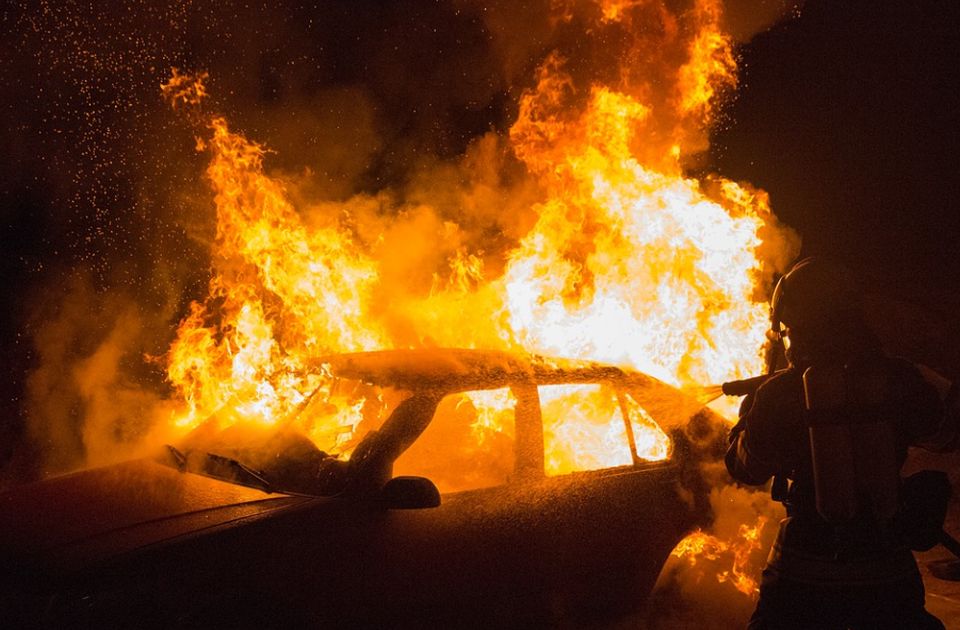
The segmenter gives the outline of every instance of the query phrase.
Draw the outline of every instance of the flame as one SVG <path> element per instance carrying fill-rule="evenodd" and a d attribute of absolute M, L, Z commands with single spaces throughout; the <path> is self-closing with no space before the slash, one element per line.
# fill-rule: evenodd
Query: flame
<path fill-rule="evenodd" d="M 766 306 L 755 300 L 757 282 L 763 273 L 759 252 L 763 228 L 773 220 L 766 197 L 719 177 L 708 192 L 699 181 L 683 177 L 678 157 L 700 147 L 693 131 L 711 123 L 718 94 L 737 85 L 731 39 L 720 31 L 721 3 L 703 0 L 686 17 L 693 25 L 685 61 L 675 73 L 675 95 L 658 104 L 666 114 L 634 95 L 649 92 L 649 84 L 628 77 L 618 89 L 595 83 L 578 114 L 575 82 L 561 56 L 553 54 L 540 66 L 536 87 L 521 98 L 518 119 L 509 132 L 516 154 L 539 179 L 549 197 L 537 207 L 538 222 L 511 255 L 503 280 L 510 334 L 518 346 L 541 353 L 588 357 L 633 367 L 679 386 L 723 381 L 732 375 L 757 373 L 762 367 L 756 348 L 766 325 Z M 611 0 L 600 3 L 604 20 L 629 20 L 633 8 L 658 4 Z M 670 134 L 659 142 L 649 142 L 661 134 L 665 119 L 673 122 Z M 662 10 L 666 31 L 674 28 Z"/>
<path fill-rule="evenodd" d="M 653 461 L 666 459 L 669 453 L 669 438 L 650 416 L 626 393 L 623 405 L 618 405 L 616 397 L 597 384 L 540 387 L 540 396 L 544 429 L 545 453 L 545 470 L 548 475 L 557 475 L 579 470 L 590 470 L 632 464 L 633 459 L 629 444 L 632 438 L 636 443 L 638 457 L 644 460 Z M 624 421 L 624 413 L 630 423 L 630 434 Z"/>
<path fill-rule="evenodd" d="M 186 404 L 174 423 L 189 429 L 211 419 L 227 423 L 241 420 L 273 425 L 294 415 L 309 398 L 329 384 L 329 378 L 315 360 L 326 353 L 382 347 L 386 343 L 377 330 L 364 319 L 365 301 L 377 274 L 375 263 L 354 245 L 349 235 L 338 224 L 308 229 L 286 197 L 283 185 L 262 173 L 263 147 L 229 130 L 226 120 L 218 117 L 210 121 L 211 136 L 207 146 L 213 155 L 206 173 L 216 196 L 217 232 L 213 250 L 213 271 L 206 300 L 192 304 L 190 313 L 181 323 L 168 354 L 168 377 Z M 312 420 L 307 432 L 317 440 L 358 424 L 356 402 L 329 419 L 333 424 L 325 427 Z M 176 73 L 168 86 L 192 84 Z M 168 98 L 180 103 L 180 93 L 169 87 Z M 191 87 L 192 94 L 204 91 Z"/>
<path fill-rule="evenodd" d="M 325 354 L 426 344 L 495 348 L 546 355 L 588 358 L 631 367 L 682 387 L 756 374 L 762 367 L 759 349 L 767 321 L 762 282 L 770 274 L 761 252 L 767 237 L 796 248 L 778 229 L 765 195 L 718 177 L 694 179 L 684 174 L 683 162 L 702 151 L 721 96 L 736 86 L 736 65 L 730 38 L 722 32 L 719 0 L 696 0 L 690 10 L 675 16 L 664 3 L 648 0 L 556 2 L 563 19 L 588 6 L 598 29 L 618 27 L 635 34 L 617 78 L 584 86 L 559 52 L 548 55 L 538 69 L 534 86 L 522 94 L 508 141 L 542 197 L 532 206 L 533 226 L 508 249 L 498 252 L 502 264 L 487 268 L 491 255 L 476 245 L 455 246 L 437 269 L 428 270 L 429 290 L 395 274 L 381 234 L 360 239 L 347 204 L 328 203 L 323 216 L 306 223 L 281 180 L 264 173 L 265 148 L 232 130 L 223 117 L 209 117 L 207 134 L 196 145 L 211 156 L 206 174 L 216 203 L 217 225 L 207 297 L 192 304 L 167 355 L 167 376 L 183 404 L 172 422 L 185 431 L 206 422 L 251 422 L 276 426 L 294 423 L 322 448 L 348 454 L 359 432 L 386 404 L 375 391 L 342 393 L 317 359 Z M 635 400 L 576 385 L 543 395 L 548 473 L 630 463 L 633 456 L 622 438 L 632 432 L 641 459 L 668 458 L 670 440 Z M 469 393 L 474 441 L 511 432 L 504 412 L 515 402 L 506 393 Z M 399 207 L 393 223 L 409 245 L 427 247 L 461 230 L 455 222 L 431 223 L 422 207 Z M 175 108 L 197 107 L 205 96 L 204 75 L 188 76 L 176 70 L 161 90 Z M 651 20 L 661 40 L 651 43 L 638 24 Z M 386 308 L 382 297 L 387 283 L 395 297 Z"/>
<path fill-rule="evenodd" d="M 184 432 L 206 423 L 295 426 L 320 448 L 347 458 L 360 437 L 399 400 L 398 393 L 337 381 L 317 358 L 333 353 L 424 345 L 495 348 L 541 355 L 591 359 L 630 367 L 684 388 L 757 374 L 763 368 L 760 351 L 766 325 L 765 285 L 775 265 L 796 255 L 797 242 L 776 223 L 766 194 L 717 176 L 691 178 L 685 166 L 696 163 L 723 97 L 738 85 L 731 38 L 723 32 L 720 0 L 695 0 L 683 14 L 656 0 L 554 0 L 557 23 L 588 17 L 594 32 L 626 33 L 621 67 L 604 79 L 585 82 L 561 52 L 547 54 L 518 103 L 517 117 L 504 140 L 540 196 L 530 207 L 530 226 L 504 248 L 505 239 L 457 240 L 464 231 L 457 222 L 435 220 L 428 203 L 415 206 L 378 197 L 328 203 L 307 222 L 282 179 L 264 172 L 265 148 L 231 129 L 224 117 L 192 115 L 207 125 L 196 146 L 211 157 L 206 173 L 213 195 L 217 221 L 207 296 L 191 305 L 167 354 L 167 375 L 181 405 L 170 423 Z M 670 439 L 631 394 L 598 385 L 540 387 L 547 475 L 666 459 L 670 454 Z M 442 448 L 458 450 L 471 483 L 501 479 L 510 469 L 514 395 L 508 389 L 463 393 L 439 406 Z M 729 561 L 716 578 L 751 596 L 758 588 L 747 567 L 766 519 L 741 527 L 737 540 L 724 541 L 699 531 L 682 541 L 672 554 L 687 563 Z M 198 110 L 206 95 L 205 74 L 189 75 L 175 70 L 161 92 L 176 110 Z M 397 271 L 397 246 L 443 252 L 422 259 L 425 284 Z M 387 211 L 361 234 L 352 209 L 387 206 Z M 433 444 L 426 440 L 404 456 L 428 458 L 439 484 L 448 473 L 432 460 Z M 495 195 L 467 202 L 463 213 L 496 214 Z M 451 478 L 448 489 L 465 480 Z"/>
<path fill-rule="evenodd" d="M 672 552 L 673 557 L 684 560 L 692 567 L 703 560 L 723 566 L 729 562 L 731 568 L 719 570 L 714 574 L 719 583 L 728 582 L 744 595 L 755 596 L 760 590 L 754 573 L 751 569 L 752 555 L 761 548 L 760 536 L 767 519 L 761 516 L 753 527 L 741 523 L 737 536 L 733 539 L 726 541 L 698 530 L 681 541 Z"/>
<path fill-rule="evenodd" d="M 161 85 L 161 93 L 174 109 L 182 107 L 199 106 L 208 95 L 205 84 L 209 76 L 207 72 L 201 72 L 194 75 L 181 73 L 179 69 L 175 67 L 171 69 L 171 78 L 165 83 Z"/>
<path fill-rule="evenodd" d="M 520 346 L 545 354 L 584 356 L 631 366 L 674 384 L 716 382 L 733 373 L 756 373 L 761 367 L 755 344 L 745 344 L 744 339 L 761 339 L 766 325 L 766 306 L 752 300 L 760 264 L 755 253 L 760 244 L 759 231 L 770 212 L 760 197 L 748 197 L 734 182 L 725 182 L 719 199 L 708 198 L 697 181 L 643 167 L 632 155 L 629 146 L 634 134 L 641 133 L 647 110 L 628 96 L 601 87 L 594 90 L 584 115 L 570 124 L 537 114 L 530 101 L 541 100 L 551 106 L 558 101 L 552 91 L 565 89 L 566 80 L 549 76 L 541 78 L 539 90 L 552 92 L 544 97 L 539 91 L 528 96 L 512 133 L 531 169 L 543 169 L 552 194 L 538 209 L 539 221 L 512 254 L 504 279 L 511 330 Z M 544 139 L 557 138 L 558 147 L 539 150 Z"/>
<path fill-rule="evenodd" d="M 474 407 L 476 411 L 476 420 L 470 425 L 473 432 L 474 439 L 481 445 L 487 440 L 489 436 L 504 432 L 511 425 L 503 418 L 516 403 L 515 397 L 510 389 L 500 389 L 498 390 L 476 391 L 464 394 L 463 402 L 469 401 Z"/>
<path fill-rule="evenodd" d="M 718 93 L 736 87 L 736 62 L 734 57 L 730 38 L 715 28 L 720 22 L 722 14 L 720 1 L 698 2 L 694 9 L 698 20 L 709 26 L 700 30 L 692 40 L 689 61 L 680 68 L 679 75 L 680 108 L 684 113 L 702 116 L 705 122 L 709 122 L 715 100 Z"/>

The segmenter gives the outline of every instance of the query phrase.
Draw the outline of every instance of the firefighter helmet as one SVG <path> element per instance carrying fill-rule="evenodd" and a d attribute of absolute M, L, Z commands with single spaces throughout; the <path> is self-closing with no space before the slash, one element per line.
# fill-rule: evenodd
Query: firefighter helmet
<path fill-rule="evenodd" d="M 788 273 L 781 277 L 774 290 L 770 308 L 771 330 L 779 336 L 783 327 L 806 330 L 813 330 L 828 324 L 843 313 L 856 313 L 860 308 L 860 293 L 853 275 L 844 267 L 816 257 L 808 257 L 797 262 Z"/>

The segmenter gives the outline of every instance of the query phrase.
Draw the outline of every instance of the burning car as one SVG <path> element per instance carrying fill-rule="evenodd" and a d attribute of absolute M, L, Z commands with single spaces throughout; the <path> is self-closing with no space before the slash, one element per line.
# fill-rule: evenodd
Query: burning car
<path fill-rule="evenodd" d="M 326 380 L 298 409 L 298 422 L 259 429 L 210 421 L 154 457 L 88 470 L 16 488 L 0 496 L 0 532 L 5 582 L 0 599 L 4 619 L 21 625 L 148 626 L 440 624 L 480 626 L 611 619 L 642 605 L 671 549 L 710 515 L 701 465 L 723 453 L 724 420 L 675 388 L 644 374 L 611 366 L 475 350 L 398 350 L 329 356 L 320 361 Z M 304 419 L 332 414 L 346 418 L 347 433 L 331 436 L 329 453 L 303 435 Z"/>

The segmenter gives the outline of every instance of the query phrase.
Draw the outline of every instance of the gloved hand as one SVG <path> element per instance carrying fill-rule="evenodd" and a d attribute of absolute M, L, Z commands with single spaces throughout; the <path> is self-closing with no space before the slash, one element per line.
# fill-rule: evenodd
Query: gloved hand
<path fill-rule="evenodd" d="M 738 437 L 746 428 L 745 417 L 752 407 L 756 395 L 752 393 L 745 396 L 742 401 L 739 410 L 739 421 L 731 428 L 728 436 L 728 440 L 730 444 L 734 443 Z"/>
<path fill-rule="evenodd" d="M 742 416 L 738 421 L 730 430 L 728 437 L 728 443 L 733 444 L 746 427 L 745 419 Z"/>

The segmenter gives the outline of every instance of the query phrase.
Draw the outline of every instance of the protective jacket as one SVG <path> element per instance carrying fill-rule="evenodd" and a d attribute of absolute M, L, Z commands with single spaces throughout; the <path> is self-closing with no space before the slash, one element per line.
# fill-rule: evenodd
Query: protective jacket
<path fill-rule="evenodd" d="M 753 485 L 764 484 L 774 475 L 788 478 L 791 482 L 784 503 L 787 515 L 771 554 L 768 569 L 789 575 L 792 580 L 820 583 L 827 580 L 851 583 L 887 582 L 917 570 L 909 549 L 899 540 L 894 523 L 882 521 L 866 510 L 841 526 L 828 522 L 817 510 L 813 459 L 811 455 L 809 417 L 806 408 L 802 367 L 792 367 L 762 385 L 751 399 L 745 401 L 740 433 L 732 443 L 726 457 L 727 469 L 736 480 Z M 880 405 L 894 425 L 896 470 L 905 462 L 908 447 L 919 443 L 940 431 L 944 415 L 940 396 L 913 365 L 903 360 L 887 357 L 877 350 L 852 358 L 884 373 L 886 383 Z M 858 409 L 850 409 L 848 413 L 857 414 Z"/>

